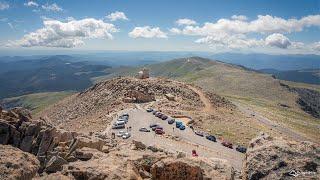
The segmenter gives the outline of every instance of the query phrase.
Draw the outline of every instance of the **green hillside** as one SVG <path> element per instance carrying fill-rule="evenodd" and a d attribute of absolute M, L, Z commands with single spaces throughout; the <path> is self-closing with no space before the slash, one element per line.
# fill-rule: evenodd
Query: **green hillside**
<path fill-rule="evenodd" d="M 2 100 L 1 103 L 5 108 L 9 108 L 19 106 L 24 107 L 32 111 L 33 114 L 36 114 L 48 106 L 74 93 L 74 92 L 67 91 L 63 91 L 61 92 L 55 92 L 37 93 L 25 95 L 17 97 L 7 98 Z"/>

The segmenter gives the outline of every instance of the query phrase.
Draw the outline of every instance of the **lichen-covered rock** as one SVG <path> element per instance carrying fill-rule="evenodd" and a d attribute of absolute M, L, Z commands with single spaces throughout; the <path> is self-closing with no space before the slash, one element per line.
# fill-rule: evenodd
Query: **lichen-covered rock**
<path fill-rule="evenodd" d="M 157 162 L 153 165 L 151 169 L 152 179 L 157 179 L 161 180 L 174 179 L 184 180 L 195 179 L 234 179 L 234 173 L 235 173 L 233 169 L 229 163 L 223 160 L 217 159 L 211 159 L 211 160 L 203 158 L 181 158 L 177 159 L 173 158 L 168 158 Z"/>
<path fill-rule="evenodd" d="M 27 180 L 31 179 L 36 175 L 39 168 L 40 168 L 40 164 L 36 157 L 33 155 L 22 151 L 17 148 L 13 147 L 9 145 L 0 145 L 0 179 L 3 180 L 12 179 L 23 180 Z"/>
<path fill-rule="evenodd" d="M 269 136 L 265 134 L 261 134 L 260 136 L 251 141 L 247 152 L 244 164 L 243 171 L 243 175 L 245 179 L 292 179 L 296 178 L 307 179 L 320 179 L 320 149 L 319 145 L 309 142 L 301 142 L 289 141 L 279 138 L 274 138 Z"/>

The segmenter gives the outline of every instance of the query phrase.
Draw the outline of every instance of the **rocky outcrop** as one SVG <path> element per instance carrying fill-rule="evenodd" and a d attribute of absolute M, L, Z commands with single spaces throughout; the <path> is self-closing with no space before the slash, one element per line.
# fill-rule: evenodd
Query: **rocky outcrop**
<path fill-rule="evenodd" d="M 200 158 L 181 158 L 177 159 L 171 158 L 167 158 L 169 159 L 164 159 L 154 164 L 151 169 L 152 178 L 161 180 L 174 179 L 188 180 L 191 179 L 234 179 L 234 175 L 235 173 L 232 167 L 226 161 L 215 159 L 216 160 L 211 160 Z"/>
<path fill-rule="evenodd" d="M 29 180 L 36 175 L 38 170 L 40 167 L 40 163 L 34 155 L 24 152 L 16 148 L 9 145 L 0 145 L 0 179 L 4 180 L 9 179 L 25 180 Z"/>
<path fill-rule="evenodd" d="M 245 179 L 291 179 L 297 178 L 302 179 L 320 179 L 320 149 L 319 145 L 309 142 L 303 142 L 287 141 L 283 139 L 270 137 L 270 136 L 262 133 L 259 137 L 251 141 L 246 156 L 244 164 L 243 173 Z"/>

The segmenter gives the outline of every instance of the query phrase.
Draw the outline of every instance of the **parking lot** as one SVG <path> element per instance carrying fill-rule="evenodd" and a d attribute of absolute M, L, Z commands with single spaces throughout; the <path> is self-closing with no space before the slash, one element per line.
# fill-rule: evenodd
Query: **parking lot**
<path fill-rule="evenodd" d="M 142 109 L 130 109 L 119 112 L 119 115 L 123 113 L 129 113 L 129 120 L 126 125 L 126 129 L 108 129 L 108 134 L 114 132 L 116 135 L 119 131 L 123 130 L 127 131 L 130 126 L 132 130 L 128 130 L 132 136 L 127 140 L 133 139 L 142 142 L 148 146 L 153 145 L 164 149 L 168 151 L 174 152 L 178 151 L 183 152 L 191 156 L 192 150 L 196 150 L 199 156 L 203 156 L 209 158 L 219 158 L 228 160 L 232 165 L 235 169 L 241 169 L 243 159 L 244 155 L 234 149 L 230 149 L 226 147 L 222 146 L 220 142 L 213 142 L 208 140 L 204 137 L 197 136 L 188 126 L 185 130 L 181 130 L 175 127 L 175 123 L 171 125 L 166 120 L 162 120 L 156 117 L 151 113 L 146 112 L 146 110 Z M 150 124 L 154 124 L 155 123 L 159 124 L 164 129 L 165 133 L 164 135 L 158 135 L 153 131 L 149 128 Z M 139 129 L 143 127 L 151 130 L 151 132 L 140 132 Z M 115 118 L 114 122 L 117 120 Z M 179 138 L 172 138 L 177 137 Z"/>

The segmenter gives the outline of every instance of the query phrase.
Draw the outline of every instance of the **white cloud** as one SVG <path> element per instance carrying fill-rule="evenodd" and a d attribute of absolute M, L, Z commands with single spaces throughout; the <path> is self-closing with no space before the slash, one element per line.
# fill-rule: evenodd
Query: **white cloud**
<path fill-rule="evenodd" d="M 180 34 L 181 32 L 181 30 L 177 28 L 171 28 L 169 31 L 173 34 Z"/>
<path fill-rule="evenodd" d="M 111 21 L 122 20 L 129 20 L 123 12 L 116 11 L 116 12 L 110 14 L 105 17 L 107 18 Z"/>
<path fill-rule="evenodd" d="M 175 23 L 179 25 L 179 26 L 188 25 L 196 25 L 197 24 L 196 21 L 195 21 L 191 19 L 183 18 L 185 19 L 178 19 Z"/>
<path fill-rule="evenodd" d="M 129 33 L 129 37 L 136 38 L 167 38 L 167 34 L 161 31 L 159 27 L 155 27 L 153 28 L 149 26 L 145 26 L 143 27 L 136 27 L 130 32 Z"/>
<path fill-rule="evenodd" d="M 320 28 L 320 15 L 311 15 L 304 17 L 300 19 L 288 19 L 288 20 L 277 17 L 275 17 L 268 15 L 263 16 L 259 15 L 257 19 L 252 21 L 247 21 L 235 19 L 220 19 L 216 22 L 212 23 L 213 22 L 206 22 L 202 27 L 196 26 L 187 26 L 182 30 L 183 34 L 188 35 L 209 35 L 222 32 L 226 32 L 232 34 L 261 33 L 259 34 L 274 33 L 286 33 L 297 32 L 301 31 L 306 27 L 315 26 Z"/>
<path fill-rule="evenodd" d="M 55 3 L 52 4 L 46 4 L 41 6 L 42 8 L 43 9 L 47 11 L 59 12 L 64 10 Z"/>
<path fill-rule="evenodd" d="M 316 42 L 311 45 L 313 50 L 318 51 L 320 52 L 320 41 L 318 42 Z"/>
<path fill-rule="evenodd" d="M 316 27 L 320 28 L 320 15 L 310 15 L 299 19 L 295 18 L 289 19 L 285 19 L 278 17 L 267 15 L 263 16 L 259 14 L 256 19 L 249 21 L 246 16 L 240 15 L 235 15 L 228 19 L 221 18 L 215 22 L 205 22 L 202 26 L 192 25 L 188 25 L 181 28 L 172 28 L 168 30 L 173 34 L 174 34 L 200 37 L 194 42 L 199 43 L 206 44 L 210 47 L 217 49 L 229 50 L 236 49 L 254 49 L 277 50 L 274 48 L 290 50 L 291 51 L 296 50 L 308 52 L 313 49 L 313 51 L 320 47 L 315 42 L 311 47 L 311 44 L 306 44 L 299 42 L 290 41 L 284 34 L 288 34 L 294 32 L 299 32 L 309 27 Z M 263 39 L 247 38 L 251 35 L 255 36 L 258 34 L 264 36 Z"/>
<path fill-rule="evenodd" d="M 86 39 L 100 38 L 111 39 L 113 38 L 112 33 L 116 32 L 118 31 L 113 24 L 106 23 L 101 20 L 90 18 L 85 19 L 69 21 L 70 22 L 63 22 L 56 20 L 43 20 L 44 27 L 33 32 L 24 35 L 22 39 L 15 41 L 10 41 L 7 46 L 15 46 L 30 47 L 34 46 L 55 47 L 72 48 L 84 44 L 83 40 Z"/>
<path fill-rule="evenodd" d="M 5 10 L 10 8 L 10 5 L 6 2 L 0 2 L 0 10 Z"/>
<path fill-rule="evenodd" d="M 23 4 L 26 6 L 31 7 L 38 7 L 39 6 L 38 3 L 37 3 L 33 1 L 29 1 Z"/>
<path fill-rule="evenodd" d="M 285 36 L 279 33 L 275 33 L 273 34 L 272 34 L 267 37 L 266 37 L 265 41 L 266 45 L 273 46 L 271 47 L 276 47 L 284 49 L 287 49 L 291 44 L 290 40 Z"/>
<path fill-rule="evenodd" d="M 216 49 L 219 48 L 238 49 L 242 49 L 255 47 L 259 47 L 264 46 L 264 42 L 263 40 L 249 39 L 244 35 L 230 35 L 226 33 L 221 33 L 211 36 L 207 36 L 203 38 L 201 38 L 195 41 L 196 43 L 209 44 L 209 46 Z"/>
<path fill-rule="evenodd" d="M 231 16 L 231 19 L 235 20 L 246 21 L 247 19 L 247 17 L 243 15 L 235 15 Z"/>

